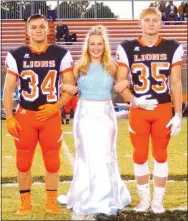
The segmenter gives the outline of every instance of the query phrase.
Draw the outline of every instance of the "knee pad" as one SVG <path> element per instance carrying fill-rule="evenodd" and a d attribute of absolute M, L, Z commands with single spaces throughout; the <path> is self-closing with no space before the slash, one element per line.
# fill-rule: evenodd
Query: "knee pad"
<path fill-rule="evenodd" d="M 43 156 L 45 167 L 47 171 L 47 172 L 51 173 L 55 173 L 58 172 L 59 168 L 60 168 L 60 164 L 59 149 L 51 151 L 48 151 L 43 153 Z"/>
<path fill-rule="evenodd" d="M 135 176 L 143 176 L 149 174 L 149 171 L 148 162 L 143 163 L 145 164 L 138 164 L 134 163 L 134 172 Z"/>
<path fill-rule="evenodd" d="M 32 164 L 34 153 L 33 151 L 18 149 L 17 148 L 16 157 L 16 163 L 17 169 L 21 172 L 28 172 L 30 169 Z"/>
<path fill-rule="evenodd" d="M 168 164 L 167 162 L 161 163 L 157 162 L 154 158 L 154 166 L 153 175 L 157 177 L 168 177 Z"/>

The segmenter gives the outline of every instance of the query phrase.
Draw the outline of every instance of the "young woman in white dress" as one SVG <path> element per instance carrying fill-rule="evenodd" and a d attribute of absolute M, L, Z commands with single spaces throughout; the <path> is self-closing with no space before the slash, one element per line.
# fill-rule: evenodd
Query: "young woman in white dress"
<path fill-rule="evenodd" d="M 72 210 L 75 214 L 95 215 L 101 213 L 109 215 L 113 215 L 131 203 L 130 195 L 124 181 L 121 179 L 117 163 L 116 149 L 117 127 L 115 112 L 112 102 L 112 91 L 116 75 L 116 65 L 111 58 L 111 53 L 107 37 L 106 31 L 103 26 L 95 26 L 87 34 L 84 45 L 82 59 L 76 62 L 73 68 L 73 72 L 77 80 L 79 99 L 75 114 L 73 128 L 76 154 L 75 161 L 74 174 L 71 186 L 67 196 L 67 208 Z M 57 199 L 61 204 L 64 198 L 60 195 Z"/>

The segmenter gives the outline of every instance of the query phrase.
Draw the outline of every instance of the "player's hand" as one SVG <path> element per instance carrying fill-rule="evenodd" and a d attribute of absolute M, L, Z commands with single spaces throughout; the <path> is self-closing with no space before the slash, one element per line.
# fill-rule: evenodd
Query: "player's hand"
<path fill-rule="evenodd" d="M 147 98 L 151 97 L 151 95 L 146 95 L 142 96 L 138 98 L 134 97 L 133 101 L 130 103 L 134 104 L 132 105 L 146 110 L 154 110 L 157 106 L 158 103 L 156 99 L 152 99 L 148 100 Z"/>
<path fill-rule="evenodd" d="M 171 125 L 170 136 L 174 136 L 178 135 L 181 130 L 181 118 L 182 118 L 181 114 L 177 113 L 176 113 L 174 117 L 170 120 L 166 126 L 166 128 L 170 127 Z"/>
<path fill-rule="evenodd" d="M 17 120 L 12 116 L 8 117 L 6 119 L 7 130 L 9 134 L 17 138 L 18 138 L 20 134 L 20 130 L 21 131 L 23 130 Z"/>
<path fill-rule="evenodd" d="M 48 119 L 58 112 L 60 109 L 60 107 L 56 104 L 44 104 L 46 105 L 39 106 L 39 110 L 36 114 L 36 120 L 43 121 L 44 121 Z"/>
<path fill-rule="evenodd" d="M 126 88 L 130 86 L 128 80 L 123 80 L 123 81 L 116 83 L 114 87 L 115 92 L 120 93 Z"/>
<path fill-rule="evenodd" d="M 77 87 L 70 84 L 62 84 L 61 87 L 62 91 L 65 91 L 71 94 L 72 95 L 76 94 L 78 90 L 78 88 Z"/>

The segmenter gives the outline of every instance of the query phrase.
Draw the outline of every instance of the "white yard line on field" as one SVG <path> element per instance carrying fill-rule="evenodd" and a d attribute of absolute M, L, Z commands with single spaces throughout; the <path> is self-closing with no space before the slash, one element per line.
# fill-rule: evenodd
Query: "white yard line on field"
<path fill-rule="evenodd" d="M 187 211 L 187 206 L 183 207 L 171 208 L 170 211 L 179 210 L 183 211 Z"/>
<path fill-rule="evenodd" d="M 16 183 L 5 183 L 0 185 L 3 185 L 1 186 L 9 187 L 10 185 L 10 187 L 14 186 L 18 186 L 18 184 Z M 181 182 L 188 182 L 186 181 L 180 181 L 168 180 L 167 183 L 172 183 L 179 182 L 183 183 Z M 45 183 L 43 182 L 36 181 L 32 183 L 38 185 L 42 185 Z M 68 180 L 60 182 L 58 183 L 63 184 L 69 183 L 72 181 L 66 181 Z M 131 180 L 127 181 L 126 179 L 126 182 L 131 182 L 135 183 L 136 181 L 135 180 Z M 149 182 L 154 182 L 152 180 Z M 123 181 L 125 181 L 124 179 Z"/>
<path fill-rule="evenodd" d="M 63 151 L 65 154 L 69 162 L 69 163 L 73 169 L 74 163 L 74 158 L 72 154 L 70 153 L 69 148 L 66 144 L 64 140 L 62 143 Z"/>
<path fill-rule="evenodd" d="M 185 206 L 174 208 L 168 208 L 169 211 L 175 211 L 173 210 L 183 211 L 187 211 L 187 205 Z M 7 184 L 2 184 L 3 187 L 11 187 L 9 188 L 14 187 L 18 187 L 18 184 L 16 183 L 5 183 Z M 32 184 L 39 185 L 44 185 L 44 183 L 40 182 L 35 182 Z M 62 181 L 64 182 L 60 182 L 60 184 L 64 184 L 68 183 L 68 184 L 72 182 L 70 181 Z M 132 208 L 130 208 L 130 210 L 127 206 L 126 210 L 130 211 L 134 209 Z M 135 182 L 135 180 L 130 180 L 133 182 Z M 167 181 L 170 182 L 171 182 L 171 180 Z M 174 182 L 173 179 L 172 181 Z M 181 180 L 180 182 L 182 182 Z"/>
<path fill-rule="evenodd" d="M 66 131 L 68 132 L 63 132 L 63 134 L 68 134 L 73 135 L 73 132 L 71 131 Z"/>

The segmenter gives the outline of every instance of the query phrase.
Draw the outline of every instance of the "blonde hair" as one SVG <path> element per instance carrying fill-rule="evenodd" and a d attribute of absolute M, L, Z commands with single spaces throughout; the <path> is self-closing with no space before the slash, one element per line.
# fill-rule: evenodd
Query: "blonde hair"
<path fill-rule="evenodd" d="M 107 35 L 106 30 L 102 25 L 98 25 L 91 28 L 87 34 L 86 38 L 84 42 L 82 54 L 82 58 L 79 67 L 79 73 L 87 74 L 87 73 L 89 69 L 90 56 L 89 51 L 89 40 L 90 36 L 95 35 L 99 35 L 103 37 L 104 43 L 104 52 L 102 56 L 101 62 L 104 64 L 104 68 L 109 74 L 113 75 L 112 66 L 111 52 L 109 44 Z"/>
<path fill-rule="evenodd" d="M 143 10 L 142 11 L 140 14 L 139 18 L 140 22 L 147 14 L 155 14 L 159 16 L 160 18 L 161 19 L 162 19 L 162 15 L 160 11 L 158 11 L 160 10 L 155 7 L 149 7 Z"/>

